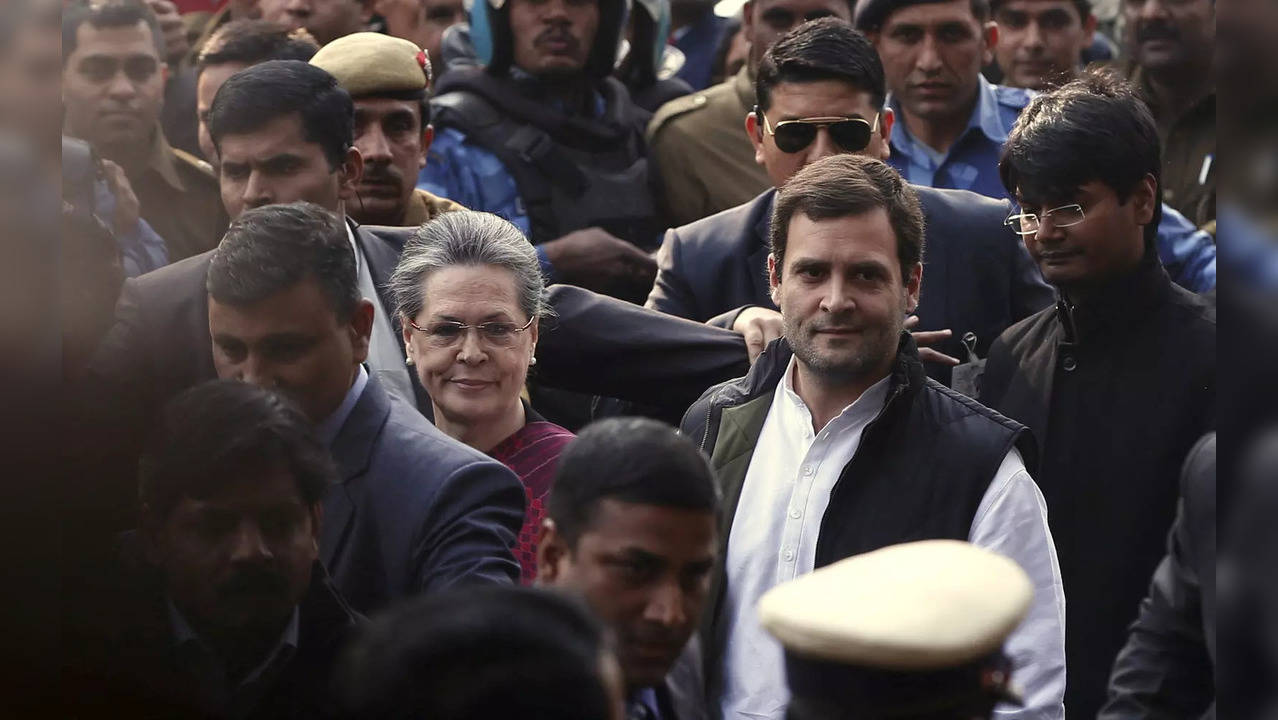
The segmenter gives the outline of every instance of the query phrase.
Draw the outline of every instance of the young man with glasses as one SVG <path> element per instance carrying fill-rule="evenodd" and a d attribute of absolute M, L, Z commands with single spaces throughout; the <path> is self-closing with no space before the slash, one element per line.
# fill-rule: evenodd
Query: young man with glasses
<path fill-rule="evenodd" d="M 780 321 L 766 284 L 768 219 L 781 187 L 804 166 L 830 155 L 854 153 L 886 160 L 894 114 L 884 107 L 885 88 L 883 68 L 870 42 L 844 21 L 828 17 L 802 25 L 776 42 L 762 57 L 756 78 L 757 106 L 744 120 L 746 133 L 755 147 L 755 161 L 764 166 L 774 186 L 747 204 L 668 232 L 659 257 L 659 274 L 646 306 L 668 313 L 743 331 L 754 355 L 780 333 Z M 950 356 L 965 358 L 959 338 L 973 332 L 980 355 L 1008 325 L 1050 304 L 1050 294 L 1015 235 L 1001 225 L 1010 211 L 1008 204 L 967 192 L 916 187 L 927 223 L 929 288 L 919 305 L 916 340 L 929 346 L 922 354 L 929 374 L 944 383 L 950 380 Z"/>
<path fill-rule="evenodd" d="M 219 197 L 217 180 L 207 164 L 168 145 L 159 122 L 168 70 L 162 59 L 164 40 L 154 14 L 138 0 L 123 0 L 98 6 L 83 2 L 67 6 L 62 17 L 63 99 L 65 108 L 64 133 L 88 141 L 100 155 L 122 167 L 139 203 L 141 216 L 165 241 L 169 261 L 173 262 L 214 248 L 227 222 Z"/>
<path fill-rule="evenodd" d="M 1045 494 L 1067 594 L 1068 711 L 1071 718 L 1094 718 L 1105 698 L 1109 670 L 1147 589 L 1147 580 L 1165 552 L 1164 541 L 1175 514 L 1180 464 L 1199 437 L 1214 429 L 1216 370 L 1215 304 L 1173 284 L 1159 261 L 1154 239 L 1160 211 L 1161 166 L 1158 133 L 1149 111 L 1123 81 L 1093 73 L 1032 101 L 1011 133 L 1000 166 L 1001 178 L 1022 209 L 1010 219 L 1046 278 L 1060 292 L 1056 305 L 1010 328 L 993 344 L 983 379 L 980 401 L 1032 429 L 1042 448 L 1036 479 Z"/>

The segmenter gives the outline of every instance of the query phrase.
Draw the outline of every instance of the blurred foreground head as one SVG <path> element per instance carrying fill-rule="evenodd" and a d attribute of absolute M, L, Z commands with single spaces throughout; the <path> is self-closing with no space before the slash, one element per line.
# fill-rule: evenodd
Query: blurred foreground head
<path fill-rule="evenodd" d="M 471 588 L 417 599 L 379 617 L 349 650 L 337 678 L 347 717 L 374 720 L 429 718 L 433 720 L 553 719 L 558 720 L 621 720 L 621 680 L 616 660 L 604 631 L 581 606 L 566 597 L 530 588 L 493 586 Z"/>

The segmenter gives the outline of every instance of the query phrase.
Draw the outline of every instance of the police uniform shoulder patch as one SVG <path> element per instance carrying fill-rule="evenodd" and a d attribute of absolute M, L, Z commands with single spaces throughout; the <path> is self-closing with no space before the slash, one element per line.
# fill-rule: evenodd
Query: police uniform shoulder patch
<path fill-rule="evenodd" d="M 660 128 L 667 122 L 675 118 L 706 107 L 709 102 L 709 98 L 705 92 L 697 92 L 670 101 L 661 106 L 654 115 L 648 126 L 647 136 L 650 140 Z"/>
<path fill-rule="evenodd" d="M 217 181 L 217 174 L 209 163 L 187 152 L 177 148 L 172 148 L 173 153 L 179 162 L 178 164 L 179 168 L 184 166 L 195 170 L 198 174 L 206 176 L 210 179 Z"/>

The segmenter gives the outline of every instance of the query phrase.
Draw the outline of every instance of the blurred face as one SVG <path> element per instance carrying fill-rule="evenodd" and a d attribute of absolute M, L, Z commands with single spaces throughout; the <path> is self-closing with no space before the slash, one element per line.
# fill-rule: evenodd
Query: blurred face
<path fill-rule="evenodd" d="M 849 3 L 844 0 L 752 0 L 743 7 L 742 31 L 750 44 L 750 68 L 756 68 L 765 51 L 783 35 L 807 21 L 823 17 L 832 16 L 851 22 Z"/>
<path fill-rule="evenodd" d="M 8 58 L 0 66 L 0 104 L 5 125 L 22 133 L 25 138 L 51 148 L 59 139 L 62 120 L 62 61 L 60 51 L 61 40 L 56 25 L 45 23 L 27 23 L 13 34 Z"/>
<path fill-rule="evenodd" d="M 419 102 L 382 98 L 363 98 L 355 101 L 354 143 L 363 159 L 363 171 L 358 188 L 358 200 L 350 204 L 350 215 L 360 223 L 398 226 L 402 224 L 409 200 L 415 189 L 418 173 L 425 166 L 432 130 L 421 126 L 421 110 Z"/>
<path fill-rule="evenodd" d="M 374 306 L 364 299 L 349 319 L 339 319 L 315 278 L 308 278 L 259 302 L 244 306 L 225 305 L 209 297 L 209 329 L 213 347 L 214 364 L 219 378 L 238 380 L 281 391 L 293 399 L 312 421 L 320 423 L 336 410 L 353 383 L 357 366 L 367 358 Z"/>
<path fill-rule="evenodd" d="M 617 636 L 620 659 L 627 685 L 632 689 L 660 685 L 681 652 L 699 621 L 717 551 L 717 528 L 714 513 L 625 502 L 606 498 L 598 501 L 591 526 L 579 536 L 575 547 L 569 548 L 550 522 L 544 526 L 539 544 L 538 582 L 581 594 L 594 612 Z"/>
<path fill-rule="evenodd" d="M 322 506 L 305 504 L 292 473 L 285 463 L 277 461 L 235 478 L 227 478 L 227 485 L 205 499 L 183 497 L 167 517 L 147 523 L 151 556 L 164 574 L 169 595 L 185 617 L 203 631 L 242 634 L 277 632 L 307 591 L 316 554 Z"/>
<path fill-rule="evenodd" d="M 1127 52 L 1141 67 L 1154 71 L 1200 66 L 1210 66 L 1215 42 L 1216 27 L 1215 4 L 1210 0 L 1123 0 L 1122 9 L 1125 25 L 1124 33 Z"/>
<path fill-rule="evenodd" d="M 378 0 L 374 6 L 376 13 L 385 20 L 387 34 L 409 40 L 426 50 L 433 63 L 440 63 L 442 34 L 450 26 L 465 21 L 465 7 L 462 0 Z"/>
<path fill-rule="evenodd" d="M 916 264 L 904 278 L 897 255 L 897 240 L 886 211 L 880 208 L 860 215 L 815 221 L 800 213 L 790 220 L 783 267 L 770 256 L 769 267 L 772 295 L 783 315 L 784 335 L 802 366 L 810 373 L 837 381 L 854 381 L 885 376 L 895 356 L 905 317 L 917 307 L 922 268 Z"/>
<path fill-rule="evenodd" d="M 1152 222 L 1155 198 L 1154 179 L 1148 176 L 1124 203 L 1119 203 L 1114 191 L 1099 181 L 1092 181 L 1081 186 L 1073 197 L 1042 203 L 1020 202 L 1020 212 L 1037 214 L 1042 219 L 1037 232 L 1023 236 L 1028 250 L 1049 283 L 1067 290 L 1105 282 L 1129 272 L 1139 264 L 1144 254 L 1144 226 Z M 1045 212 L 1072 203 L 1080 204 L 1085 218 L 1082 222 L 1066 227 L 1058 227 L 1054 219 L 1064 214 Z"/>
<path fill-rule="evenodd" d="M 888 143 L 893 117 L 890 110 L 875 108 L 873 95 L 841 80 L 823 80 L 803 83 L 779 83 L 771 92 L 769 108 L 764 112 L 768 128 L 752 113 L 746 118 L 746 130 L 755 149 L 755 161 L 766 168 L 774 187 L 781 187 L 790 177 L 809 164 L 825 157 L 848 152 L 832 135 L 829 127 L 818 127 L 811 143 L 796 152 L 787 152 L 778 147 L 776 137 L 768 129 L 776 130 L 778 124 L 790 120 L 815 117 L 860 119 L 866 121 L 872 129 L 877 120 L 877 130 L 870 130 L 868 145 L 855 153 L 885 160 L 889 157 Z"/>
<path fill-rule="evenodd" d="M 1096 22 L 1095 16 L 1081 18 L 1075 5 L 1069 0 L 1007 0 L 996 13 L 995 20 L 999 29 L 996 53 L 997 61 L 1005 76 L 1004 85 L 1042 90 L 1069 81 L 1077 72 L 1083 50 L 1090 45 Z"/>
<path fill-rule="evenodd" d="M 204 156 L 215 168 L 218 164 L 218 154 L 208 130 L 208 115 L 217 92 L 230 76 L 249 66 L 236 63 L 208 66 L 200 72 L 197 83 L 197 100 L 198 138 L 200 149 Z"/>
<path fill-rule="evenodd" d="M 572 76 L 582 71 L 587 63 L 597 32 L 599 21 L 598 0 L 510 0 L 509 18 L 514 41 L 514 64 L 529 74 L 541 77 Z"/>
<path fill-rule="evenodd" d="M 306 140 L 299 115 L 291 114 L 273 119 L 253 132 L 222 137 L 219 146 L 219 185 L 224 206 L 233 220 L 245 210 L 272 204 L 308 201 L 334 212 L 343 212 L 344 201 L 353 195 L 362 173 L 362 159 L 357 149 L 349 148 L 342 166 L 332 168 L 321 146 Z"/>
<path fill-rule="evenodd" d="M 260 0 L 259 4 L 262 18 L 294 29 L 303 27 L 309 31 L 322 46 L 342 36 L 365 30 L 371 18 L 371 4 L 362 0 Z"/>
<path fill-rule="evenodd" d="M 905 7 L 891 14 L 880 31 L 871 36 L 883 62 L 889 91 L 898 99 L 905 115 L 925 121 L 952 122 L 966 121 L 976 101 L 981 68 L 992 61 L 997 32 L 993 23 L 983 25 L 972 15 L 969 0 L 950 0 Z"/>
<path fill-rule="evenodd" d="M 162 104 L 164 87 L 167 74 L 155 45 L 155 37 L 143 21 L 132 27 L 96 28 L 85 22 L 77 30 L 77 46 L 64 65 L 62 87 L 65 110 L 65 127 L 68 134 L 84 139 L 109 156 L 116 151 L 139 153 L 151 143 Z"/>
<path fill-rule="evenodd" d="M 537 340 L 537 325 L 535 321 L 524 331 L 511 331 L 527 324 L 530 317 L 520 308 L 514 275 L 505 269 L 489 266 L 454 266 L 434 272 L 424 281 L 424 308 L 417 316 L 404 322 L 404 339 L 422 384 L 430 394 L 435 412 L 457 425 L 466 426 L 503 420 L 518 412 L 520 395 Z M 449 331 L 453 323 L 472 325 L 492 322 L 509 331 L 504 337 L 496 337 L 474 328 L 458 333 Z M 409 321 L 423 329 L 415 330 Z"/>

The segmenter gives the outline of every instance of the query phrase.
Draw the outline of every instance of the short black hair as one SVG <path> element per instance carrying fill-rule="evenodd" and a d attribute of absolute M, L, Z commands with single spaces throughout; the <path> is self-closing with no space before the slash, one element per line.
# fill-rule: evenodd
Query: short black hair
<path fill-rule="evenodd" d="M 718 489 L 708 461 L 695 444 L 664 423 L 644 418 L 609 418 L 589 425 L 567 447 L 560 457 L 558 470 L 547 504 L 547 514 L 570 547 L 574 546 L 582 533 L 590 528 L 599 502 L 607 498 L 628 503 L 687 509 L 716 514 L 719 508 Z"/>
<path fill-rule="evenodd" d="M 949 0 L 859 0 L 855 6 L 853 24 L 858 30 L 868 33 L 880 31 L 892 14 L 899 10 L 916 5 L 941 3 Z M 969 8 L 974 18 L 981 23 L 988 21 L 991 15 L 990 0 L 969 0 Z"/>
<path fill-rule="evenodd" d="M 1119 201 L 1124 203 L 1146 175 L 1152 175 L 1157 182 L 1154 216 L 1145 229 L 1146 248 L 1153 248 L 1161 215 L 1161 153 L 1157 127 L 1147 106 L 1128 82 L 1109 71 L 1094 68 L 1060 88 L 1035 96 L 1018 118 L 1002 150 L 999 166 L 1000 177 L 1007 191 L 1031 203 L 1070 202 L 1081 185 L 1098 180 L 1114 191 Z"/>
<path fill-rule="evenodd" d="M 345 652 L 337 669 L 338 695 L 347 717 L 368 720 L 427 718 L 434 720 L 489 720 L 495 718 L 555 718 L 559 720 L 597 720 L 613 714 L 600 665 L 612 650 L 605 631 L 578 600 L 556 592 L 535 588 L 506 586 L 475 586 L 414 599 L 374 620 Z"/>
<path fill-rule="evenodd" d="M 229 64 L 239 64 L 250 66 L 270 60 L 288 60 L 309 61 L 320 48 L 308 35 L 295 32 L 275 22 L 257 19 L 239 19 L 231 21 L 214 32 L 207 41 L 197 60 L 197 75 L 208 67 Z"/>
<path fill-rule="evenodd" d="M 886 84 L 883 66 L 876 50 L 867 38 L 842 19 L 832 17 L 824 17 L 807 22 L 786 33 L 765 52 L 757 68 L 755 86 L 759 111 L 769 110 L 772 89 L 782 83 L 801 83 L 828 80 L 844 81 L 872 95 L 875 108 L 882 109 L 886 96 Z"/>
<path fill-rule="evenodd" d="M 227 135 L 252 133 L 278 118 L 296 113 L 300 118 L 305 140 L 320 145 L 332 168 L 339 167 L 353 142 L 354 109 L 351 98 L 331 74 L 306 62 L 298 60 L 270 60 L 245 69 L 231 76 L 216 94 L 210 109 L 208 127 L 214 146 L 220 150 L 221 139 Z"/>
<path fill-rule="evenodd" d="M 925 240 L 923 215 L 916 193 L 894 168 L 879 160 L 855 154 L 840 154 L 816 161 L 799 171 L 779 190 L 774 206 L 770 230 L 771 251 L 777 267 L 777 275 L 781 277 L 790 221 L 797 214 L 816 221 L 859 215 L 880 208 L 886 211 L 897 241 L 897 254 L 904 279 L 913 266 L 922 262 Z"/>
<path fill-rule="evenodd" d="M 233 221 L 211 258 L 205 285 L 210 296 L 219 303 L 235 306 L 250 305 L 286 289 L 307 278 L 316 279 L 340 321 L 348 320 L 362 298 L 358 285 L 355 259 L 344 222 L 337 215 L 311 203 L 297 202 L 250 209 Z"/>
<path fill-rule="evenodd" d="M 328 487 L 338 482 L 338 473 L 327 448 L 317 437 L 312 424 L 286 397 L 262 388 L 233 380 L 212 380 L 188 389 L 167 403 L 139 461 L 139 498 L 150 517 L 164 519 L 183 498 L 206 498 L 245 474 L 283 465 L 292 472 L 301 498 L 308 506 L 321 502 Z"/>
<path fill-rule="evenodd" d="M 78 0 L 64 7 L 62 18 L 62 58 L 64 65 L 77 48 L 79 28 L 86 23 L 96 29 L 133 27 L 140 22 L 146 24 L 152 34 L 158 57 L 163 62 L 166 49 L 164 37 L 158 19 L 148 6 L 140 0 L 113 0 L 103 3 L 95 4 L 85 0 Z"/>
<path fill-rule="evenodd" d="M 1084 21 L 1092 15 L 1092 7 L 1089 0 L 1072 0 L 1072 4 L 1075 8 L 1079 16 L 1080 22 Z M 990 0 L 990 10 L 992 14 L 996 14 L 1001 7 L 1010 0 Z"/>

